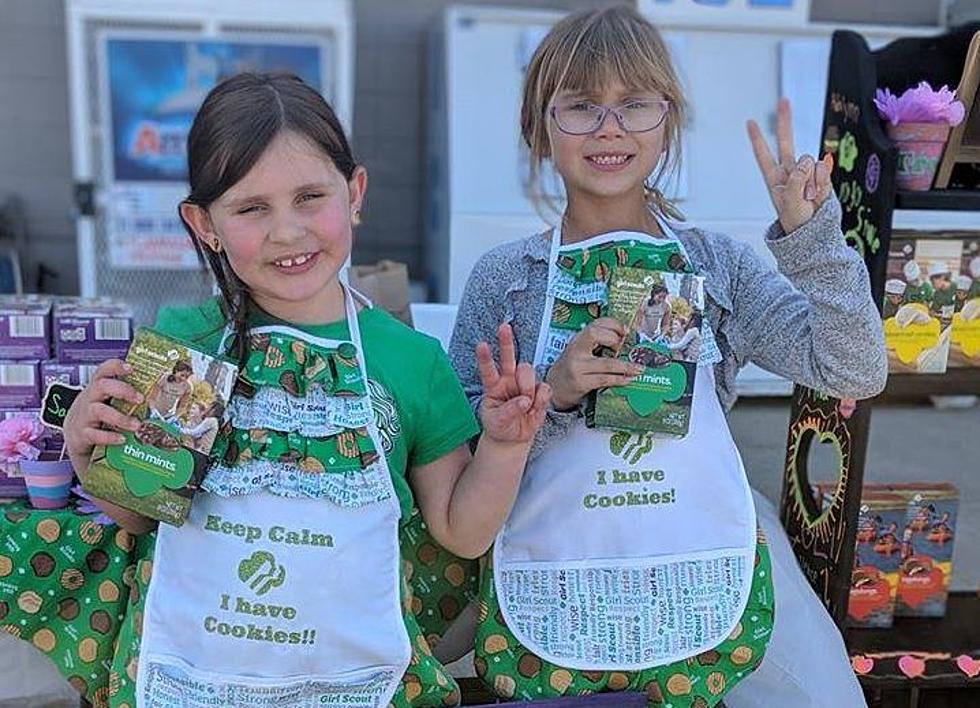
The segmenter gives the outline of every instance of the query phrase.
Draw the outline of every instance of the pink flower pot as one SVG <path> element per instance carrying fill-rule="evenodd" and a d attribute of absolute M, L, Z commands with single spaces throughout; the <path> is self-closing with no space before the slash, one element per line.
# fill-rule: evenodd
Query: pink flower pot
<path fill-rule="evenodd" d="M 67 505 L 70 491 L 74 478 L 74 471 L 70 459 L 60 460 L 47 460 L 23 461 L 19 463 L 27 488 L 28 495 L 32 505 L 38 509 L 60 509 Z"/>
<path fill-rule="evenodd" d="M 886 124 L 886 133 L 896 144 L 899 151 L 896 181 L 898 189 L 916 191 L 930 190 L 945 144 L 951 129 L 947 123 L 923 123 L 909 122 L 896 125 Z"/>

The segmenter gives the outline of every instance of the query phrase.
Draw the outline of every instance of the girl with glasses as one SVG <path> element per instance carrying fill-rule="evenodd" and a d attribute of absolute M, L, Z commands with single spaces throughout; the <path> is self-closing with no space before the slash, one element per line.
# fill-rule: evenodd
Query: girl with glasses
<path fill-rule="evenodd" d="M 830 182 L 831 160 L 795 155 L 788 104 L 779 104 L 778 156 L 773 158 L 756 124 L 749 122 L 748 135 L 777 213 L 765 239 L 779 270 L 771 269 L 744 243 L 687 225 L 661 187 L 677 163 L 686 101 L 659 32 L 631 8 L 620 7 L 574 15 L 557 24 L 538 47 L 526 73 L 520 127 L 535 178 L 548 160 L 563 180 L 566 198 L 559 227 L 489 251 L 474 267 L 461 303 L 449 354 L 474 408 L 485 395 L 472 351 L 479 341 L 493 341 L 500 321 L 512 324 L 519 360 L 532 362 L 552 388 L 552 404 L 536 439 L 510 515 L 499 533 L 481 583 L 475 643 L 475 670 L 499 697 L 519 700 L 625 690 L 646 692 L 650 705 L 699 706 L 845 706 L 865 705 L 837 629 L 800 572 L 771 503 L 751 491 L 724 415 L 734 402 L 734 375 L 748 362 L 837 397 L 865 398 L 881 391 L 887 374 L 881 327 L 863 263 L 846 245 L 839 226 L 841 211 Z M 651 371 L 645 364 L 600 355 L 621 346 L 628 332 L 618 320 L 601 316 L 612 275 L 622 266 L 700 275 L 704 306 L 696 366 L 683 395 L 690 395 L 690 426 L 681 437 L 589 427 L 582 411 L 590 392 L 628 384 Z"/>

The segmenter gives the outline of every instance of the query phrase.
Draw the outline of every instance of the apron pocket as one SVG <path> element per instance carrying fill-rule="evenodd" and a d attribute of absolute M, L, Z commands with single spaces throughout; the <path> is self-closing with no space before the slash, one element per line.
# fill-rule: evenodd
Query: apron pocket
<path fill-rule="evenodd" d="M 731 549 L 689 557 L 632 558 L 603 561 L 508 562 L 496 546 L 493 569 L 496 592 L 505 624 L 519 641 L 537 655 L 558 666 L 583 670 L 639 670 L 680 660 L 715 647 L 734 630 L 749 603 L 753 576 L 754 549 Z"/>
<path fill-rule="evenodd" d="M 175 705 L 191 708 L 213 708 L 217 706 L 244 706 L 276 708 L 307 708 L 312 705 L 325 708 L 375 708 L 386 705 L 401 679 L 394 667 L 370 668 L 335 676 L 301 675 L 286 677 L 264 677 L 229 675 L 196 669 L 178 657 L 155 655 L 146 658 L 140 669 L 146 675 L 139 678 L 139 705 L 145 708 L 170 708 Z"/>

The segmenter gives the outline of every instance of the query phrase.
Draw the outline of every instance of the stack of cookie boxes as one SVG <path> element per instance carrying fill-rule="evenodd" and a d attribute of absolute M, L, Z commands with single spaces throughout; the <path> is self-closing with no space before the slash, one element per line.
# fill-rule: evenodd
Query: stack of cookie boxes
<path fill-rule="evenodd" d="M 942 617 L 945 613 L 955 533 L 958 495 L 956 487 L 949 483 L 883 484 L 864 485 L 862 491 L 848 611 L 848 624 L 857 627 L 891 627 L 894 617 Z M 819 494 L 827 502 L 835 491 L 829 485 L 819 485 Z"/>
<path fill-rule="evenodd" d="M 132 320 L 128 306 L 107 298 L 84 299 L 76 298 L 58 298 L 40 295 L 0 295 L 0 419 L 28 416 L 39 416 L 42 399 L 47 386 L 54 382 L 77 386 L 87 384 L 95 368 L 104 360 L 125 355 L 131 338 Z M 26 496 L 25 485 L 15 468 L 0 471 L 0 497 Z M 61 447 L 61 440 L 53 434 L 44 443 L 52 449 Z"/>

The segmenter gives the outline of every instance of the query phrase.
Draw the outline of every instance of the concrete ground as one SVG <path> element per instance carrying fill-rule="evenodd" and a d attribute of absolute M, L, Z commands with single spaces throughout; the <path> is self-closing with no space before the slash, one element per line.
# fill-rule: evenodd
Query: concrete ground
<path fill-rule="evenodd" d="M 872 431 L 865 479 L 870 482 L 951 481 L 959 487 L 960 495 L 957 534 L 960 540 L 955 546 L 952 588 L 962 590 L 977 590 L 980 577 L 980 545 L 963 542 L 970 538 L 980 538 L 980 405 L 964 410 L 942 410 L 926 405 L 891 405 L 876 407 L 872 415 Z M 780 493 L 789 412 L 787 399 L 756 399 L 739 402 L 731 416 L 731 427 L 753 486 L 776 502 Z M 0 706 L 59 708 L 75 705 L 72 689 L 58 675 L 52 664 L 30 645 L 0 632 Z M 810 457 L 811 481 L 830 481 L 829 470 L 834 461 L 817 448 Z"/>

